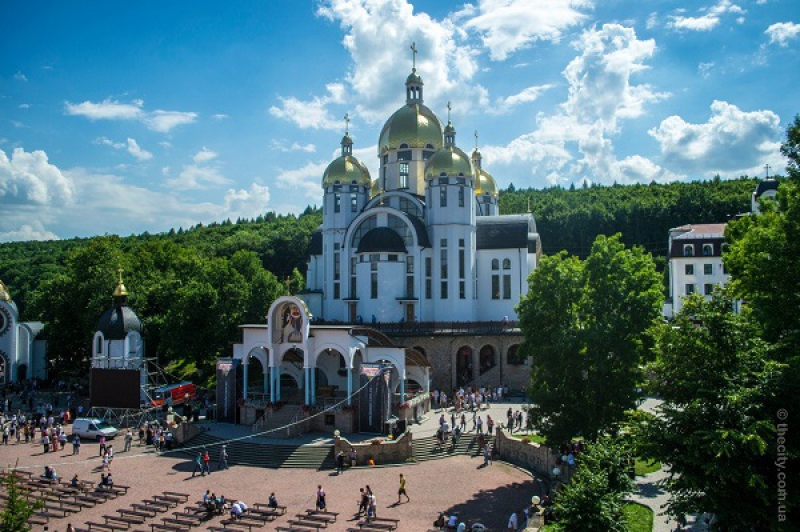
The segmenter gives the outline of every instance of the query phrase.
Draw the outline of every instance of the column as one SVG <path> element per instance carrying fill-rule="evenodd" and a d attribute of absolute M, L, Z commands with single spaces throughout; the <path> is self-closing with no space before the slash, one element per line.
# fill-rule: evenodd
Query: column
<path fill-rule="evenodd" d="M 311 368 L 311 387 L 310 391 L 311 399 L 311 403 L 309 404 L 316 405 L 316 384 L 317 380 L 316 373 L 316 368 Z"/>
<path fill-rule="evenodd" d="M 265 364 L 263 367 L 264 371 L 263 378 L 263 390 L 264 396 L 265 398 L 268 392 L 269 394 L 269 388 L 270 390 L 269 384 L 270 372 L 270 368 Z"/>
<path fill-rule="evenodd" d="M 347 406 L 352 405 L 353 382 L 354 370 L 348 368 L 347 389 Z"/>
<path fill-rule="evenodd" d="M 250 358 L 249 354 L 245 356 L 243 370 L 243 394 L 244 402 L 247 403 L 248 389 L 248 380 L 249 358 Z"/>
<path fill-rule="evenodd" d="M 406 375 L 404 370 L 400 377 L 400 403 L 405 402 L 406 396 Z"/>
<path fill-rule="evenodd" d="M 275 385 L 275 402 L 281 401 L 280 388 L 280 381 L 281 369 L 280 365 L 275 366 L 275 377 L 274 381 Z"/>
<path fill-rule="evenodd" d="M 310 373 L 309 368 L 304 368 L 304 404 L 310 404 Z"/>

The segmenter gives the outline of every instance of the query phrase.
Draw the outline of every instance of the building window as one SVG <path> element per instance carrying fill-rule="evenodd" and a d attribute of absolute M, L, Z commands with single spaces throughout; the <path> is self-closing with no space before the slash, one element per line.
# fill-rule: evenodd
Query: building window
<path fill-rule="evenodd" d="M 426 295 L 424 296 L 428 299 L 432 299 L 432 261 L 431 257 L 425 257 L 425 275 L 426 279 L 425 284 L 425 289 Z"/>
<path fill-rule="evenodd" d="M 340 278 L 340 254 L 337 250 L 335 253 L 334 251 L 334 280 L 339 282 Z"/>
<path fill-rule="evenodd" d="M 465 281 L 460 279 L 459 284 L 459 298 L 461 299 L 465 299 Z"/>
<path fill-rule="evenodd" d="M 487 345 L 480 349 L 479 358 L 479 371 L 481 375 L 482 375 L 491 369 L 496 366 L 495 355 L 495 351 L 493 347 L 489 345 Z"/>
<path fill-rule="evenodd" d="M 702 250 L 703 256 L 713 256 L 713 245 L 711 244 L 704 244 Z"/>
<path fill-rule="evenodd" d="M 511 276 L 507 274 L 503 276 L 503 299 L 511 299 Z"/>
<path fill-rule="evenodd" d="M 397 262 L 398 260 L 398 256 L 394 254 L 389 254 L 387 258 L 388 261 L 391 262 Z"/>
<path fill-rule="evenodd" d="M 334 283 L 334 299 L 340 299 L 340 283 Z"/>
<path fill-rule="evenodd" d="M 713 273 L 713 264 L 709 264 L 711 263 L 707 264 L 704 264 L 704 275 L 712 275 Z"/>
<path fill-rule="evenodd" d="M 685 274 L 688 275 L 694 275 L 694 265 L 690 264 L 686 264 L 685 267 Z"/>
<path fill-rule="evenodd" d="M 499 260 L 497 259 L 493 259 L 491 263 L 491 269 L 494 271 L 499 270 Z"/>
<path fill-rule="evenodd" d="M 426 296 L 427 300 L 432 298 L 432 280 L 428 277 L 425 282 Z"/>
<path fill-rule="evenodd" d="M 465 251 L 462 247 L 462 249 L 459 249 L 459 278 L 464 280 L 465 276 Z"/>
<path fill-rule="evenodd" d="M 690 295 L 694 293 L 695 289 L 695 285 L 690 283 L 689 283 L 685 285 L 685 293 L 686 295 Z"/>
<path fill-rule="evenodd" d="M 357 286 L 356 275 L 357 257 L 351 257 L 350 266 L 350 298 L 354 300 L 357 296 Z"/>
<path fill-rule="evenodd" d="M 378 262 L 371 262 L 371 299 L 378 299 L 378 270 L 377 272 Z"/>
<path fill-rule="evenodd" d="M 463 187 L 459 187 L 458 192 L 458 201 L 459 207 L 464 207 L 465 203 L 465 190 Z"/>
<path fill-rule="evenodd" d="M 447 205 L 447 187 L 445 186 L 440 186 L 440 207 L 446 207 Z"/>
<path fill-rule="evenodd" d="M 683 246 L 683 256 L 686 257 L 690 257 L 694 256 L 694 245 L 692 244 L 687 244 Z"/>
<path fill-rule="evenodd" d="M 503 270 L 510 270 L 511 268 L 511 263 L 510 259 L 507 258 L 503 260 Z"/>
<path fill-rule="evenodd" d="M 440 249 L 440 275 L 441 279 L 447 279 L 448 277 L 447 248 Z"/>
<path fill-rule="evenodd" d="M 399 164 L 399 188 L 404 189 L 408 188 L 409 174 L 409 164 L 405 162 Z"/>
<path fill-rule="evenodd" d="M 341 194 L 335 192 L 334 197 L 334 212 L 338 214 L 341 210 Z"/>
<path fill-rule="evenodd" d="M 406 261 L 406 297 L 410 298 L 414 297 L 414 256 L 407 256 Z"/>
<path fill-rule="evenodd" d="M 441 300 L 448 299 L 448 284 L 446 280 L 441 282 L 441 292 L 440 296 Z"/>
<path fill-rule="evenodd" d="M 708 283 L 704 284 L 704 295 L 709 296 L 711 296 L 713 292 L 714 287 L 712 283 Z"/>
<path fill-rule="evenodd" d="M 423 160 L 426 161 L 430 159 L 435 152 L 430 150 L 424 150 L 423 153 Z"/>
<path fill-rule="evenodd" d="M 402 151 L 398 151 L 397 161 L 408 161 L 412 160 L 412 151 L 410 150 L 400 150 Z"/>
<path fill-rule="evenodd" d="M 351 194 L 350 200 L 351 212 L 357 212 L 357 197 L 355 194 Z"/>
<path fill-rule="evenodd" d="M 500 299 L 500 275 L 492 275 L 491 287 L 492 293 L 492 300 L 496 300 Z"/>

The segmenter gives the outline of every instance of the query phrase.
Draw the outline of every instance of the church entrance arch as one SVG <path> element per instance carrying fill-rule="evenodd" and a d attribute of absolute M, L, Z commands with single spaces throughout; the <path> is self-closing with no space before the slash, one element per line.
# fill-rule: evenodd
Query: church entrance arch
<path fill-rule="evenodd" d="M 347 380 L 349 373 L 347 366 L 347 362 L 344 356 L 339 350 L 332 348 L 327 348 L 320 352 L 316 359 L 315 378 L 315 396 L 318 402 L 344 395 L 343 394 L 347 388 Z"/>
<path fill-rule="evenodd" d="M 20 383 L 25 381 L 28 377 L 27 376 L 27 369 L 28 369 L 26 364 L 22 364 L 18 366 L 17 373 L 17 378 L 16 382 Z"/>
<path fill-rule="evenodd" d="M 464 385 L 470 381 L 472 377 L 472 357 L 473 351 L 471 347 L 467 346 L 463 346 L 458 349 L 456 357 L 456 385 L 460 387 Z"/>
<path fill-rule="evenodd" d="M 280 380 L 280 399 L 288 403 L 295 404 L 302 404 L 304 400 L 301 390 L 300 383 L 302 378 L 304 365 L 304 358 L 303 351 L 297 348 L 293 348 L 286 351 L 281 357 Z"/>
<path fill-rule="evenodd" d="M 493 368 L 496 364 L 496 358 L 494 346 L 486 345 L 481 348 L 479 357 L 480 371 L 480 375 L 484 374 Z"/>

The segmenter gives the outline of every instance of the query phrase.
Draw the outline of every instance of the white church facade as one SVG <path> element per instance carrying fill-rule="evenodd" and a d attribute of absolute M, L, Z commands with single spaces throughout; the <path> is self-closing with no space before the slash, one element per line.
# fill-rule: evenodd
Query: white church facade
<path fill-rule="evenodd" d="M 20 383 L 32 378 L 45 379 L 47 375 L 46 356 L 47 342 L 37 338 L 44 326 L 41 322 L 21 322 L 18 308 L 5 284 L 0 280 L 0 385 L 12 383 Z"/>

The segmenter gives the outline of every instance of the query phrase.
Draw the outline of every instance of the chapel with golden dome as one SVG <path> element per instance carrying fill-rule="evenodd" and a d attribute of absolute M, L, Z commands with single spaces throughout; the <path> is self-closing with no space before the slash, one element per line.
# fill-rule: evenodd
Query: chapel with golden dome
<path fill-rule="evenodd" d="M 405 81 L 406 102 L 386 120 L 378 139 L 379 176 L 371 176 L 366 165 L 353 156 L 353 141 L 347 130 L 341 141 L 341 155 L 330 163 L 322 176 L 323 202 L 323 224 L 311 235 L 306 288 L 301 295 L 315 319 L 341 323 L 470 322 L 516 320 L 515 306 L 527 291 L 527 277 L 536 267 L 542 249 L 533 214 L 500 215 L 498 211 L 498 187 L 492 175 L 485 168 L 477 144 L 471 156 L 458 147 L 448 104 L 448 120 L 446 126 L 424 102 L 422 78 L 415 67 Z"/>

